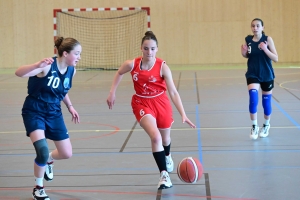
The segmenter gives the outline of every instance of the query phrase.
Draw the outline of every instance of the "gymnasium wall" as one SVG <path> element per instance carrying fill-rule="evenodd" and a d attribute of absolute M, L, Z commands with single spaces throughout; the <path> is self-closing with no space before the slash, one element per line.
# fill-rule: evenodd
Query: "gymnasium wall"
<path fill-rule="evenodd" d="M 250 23 L 253 18 L 262 18 L 265 24 L 265 32 L 273 38 L 279 55 L 279 63 L 300 63 L 300 51 L 298 47 L 300 43 L 300 17 L 299 13 L 300 7 L 300 0 L 294 0 L 180 0 L 83 0 L 0 0 L 0 30 L 1 34 L 0 41 L 0 68 L 16 68 L 23 64 L 29 64 L 49 56 L 53 56 L 53 9 L 58 8 L 107 7 L 150 7 L 151 21 L 151 30 L 156 34 L 159 44 L 159 51 L 157 56 L 166 60 L 169 65 L 226 65 L 245 64 L 246 60 L 240 54 L 240 47 L 246 35 L 251 34 Z"/>

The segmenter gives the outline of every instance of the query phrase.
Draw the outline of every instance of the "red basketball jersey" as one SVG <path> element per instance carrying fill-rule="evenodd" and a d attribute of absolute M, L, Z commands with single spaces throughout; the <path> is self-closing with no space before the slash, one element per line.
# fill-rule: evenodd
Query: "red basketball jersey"
<path fill-rule="evenodd" d="M 133 69 L 131 71 L 132 79 L 134 84 L 134 88 L 136 92 L 136 95 L 141 97 L 148 98 L 155 97 L 160 95 L 166 91 L 166 86 L 165 81 L 162 76 L 162 65 L 166 62 L 158 58 L 156 58 L 154 65 L 148 70 L 141 70 L 141 65 L 142 57 L 138 58 L 134 59 L 133 65 Z"/>

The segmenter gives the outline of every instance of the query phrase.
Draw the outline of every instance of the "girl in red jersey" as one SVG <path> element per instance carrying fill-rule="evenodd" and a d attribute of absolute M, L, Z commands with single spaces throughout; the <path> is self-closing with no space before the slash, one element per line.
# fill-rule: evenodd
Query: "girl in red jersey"
<path fill-rule="evenodd" d="M 173 122 L 172 113 L 172 106 L 166 92 L 168 90 L 171 99 L 181 116 L 183 123 L 187 123 L 190 127 L 194 128 L 196 127 L 187 117 L 184 110 L 180 96 L 174 84 L 170 69 L 164 61 L 155 57 L 158 50 L 158 43 L 155 35 L 151 31 L 147 31 L 141 42 L 142 57 L 136 58 L 133 60 L 128 60 L 123 63 L 117 72 L 114 78 L 107 101 L 109 109 L 112 109 L 116 98 L 115 93 L 122 78 L 125 73 L 130 72 L 132 76 L 134 87 L 136 94 L 133 95 L 131 103 L 134 115 L 142 127 L 150 137 L 153 155 L 160 172 L 160 179 L 158 185 L 158 189 L 164 189 L 172 187 L 172 184 L 168 172 L 173 172 L 174 164 L 170 152 L 171 141 L 170 134 L 171 126 Z"/>

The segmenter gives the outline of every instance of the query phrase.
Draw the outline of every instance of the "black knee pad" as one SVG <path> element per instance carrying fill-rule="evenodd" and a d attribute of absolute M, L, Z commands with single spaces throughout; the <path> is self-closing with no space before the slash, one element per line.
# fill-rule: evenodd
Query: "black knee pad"
<path fill-rule="evenodd" d="M 39 140 L 33 143 L 34 146 L 36 151 L 37 156 L 35 160 L 35 163 L 39 166 L 45 166 L 49 157 L 49 151 L 47 142 L 45 138 L 40 140 Z"/>

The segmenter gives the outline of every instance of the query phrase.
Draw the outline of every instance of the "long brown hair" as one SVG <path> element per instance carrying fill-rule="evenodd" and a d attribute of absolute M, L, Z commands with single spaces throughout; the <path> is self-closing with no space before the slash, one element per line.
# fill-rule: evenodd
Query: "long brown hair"
<path fill-rule="evenodd" d="M 77 40 L 73 38 L 69 38 L 57 37 L 55 41 L 55 45 L 54 46 L 56 47 L 58 54 L 61 57 L 62 56 L 64 51 L 66 51 L 68 53 L 74 49 L 77 45 L 81 45 L 80 44 Z"/>

